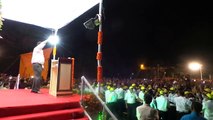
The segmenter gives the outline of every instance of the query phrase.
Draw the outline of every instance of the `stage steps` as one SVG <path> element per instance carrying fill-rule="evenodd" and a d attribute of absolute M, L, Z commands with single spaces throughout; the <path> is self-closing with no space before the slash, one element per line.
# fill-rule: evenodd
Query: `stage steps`
<path fill-rule="evenodd" d="M 88 120 L 87 116 L 85 116 L 83 108 L 82 109 L 79 105 L 75 105 L 75 107 L 71 106 L 65 107 L 60 107 L 61 104 L 56 104 L 58 105 L 52 105 L 45 106 L 47 105 L 41 106 L 39 111 L 38 106 L 31 106 L 31 108 L 30 107 L 30 106 L 24 108 L 26 108 L 31 109 L 30 112 L 25 112 L 27 111 L 26 109 L 21 112 L 22 110 L 18 108 L 16 109 L 18 110 L 17 113 L 13 114 L 5 114 L 5 116 L 3 117 L 1 116 L 0 120 Z M 10 110 L 13 110 L 14 112 L 15 108 L 14 108 Z M 63 104 L 66 105 L 67 105 L 67 103 Z M 59 105 L 58 107 L 56 106 Z M 9 110 L 8 112 L 10 113 Z M 22 109 L 24 109 L 23 107 Z M 53 109 L 50 109 L 51 108 Z M 17 114 L 18 113 L 20 114 Z"/>
<path fill-rule="evenodd" d="M 1 97 L 0 104 L 0 120 L 89 120 L 87 116 L 84 114 L 84 110 L 81 106 L 79 102 L 80 102 L 80 96 L 76 94 L 76 95 L 57 97 L 53 97 L 43 90 L 43 94 L 33 94 L 28 90 L 7 90 L 3 91 L 0 91 L 0 99 Z"/>
<path fill-rule="evenodd" d="M 30 114 L 26 114 L 14 116 L 4 117 L 5 118 L 0 118 L 0 120 L 88 120 L 88 119 L 84 114 L 84 110 L 81 108 L 75 108 L 73 109 L 61 110 L 45 112 L 42 112 Z"/>

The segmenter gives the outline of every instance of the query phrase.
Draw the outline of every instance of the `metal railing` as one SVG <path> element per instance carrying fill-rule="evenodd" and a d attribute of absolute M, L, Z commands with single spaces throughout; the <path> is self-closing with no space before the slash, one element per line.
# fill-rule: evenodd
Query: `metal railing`
<path fill-rule="evenodd" d="M 14 89 L 19 89 L 20 79 L 20 74 L 18 74 L 15 85 L 14 84 Z"/>
<path fill-rule="evenodd" d="M 82 106 L 83 97 L 84 87 L 85 83 L 89 88 L 99 101 L 103 107 L 103 111 L 106 110 L 109 114 L 113 120 L 118 120 L 115 116 L 110 110 L 107 106 L 106 104 L 99 96 L 95 91 L 93 88 L 84 76 L 82 76 L 81 79 L 81 95 L 80 102 Z"/>

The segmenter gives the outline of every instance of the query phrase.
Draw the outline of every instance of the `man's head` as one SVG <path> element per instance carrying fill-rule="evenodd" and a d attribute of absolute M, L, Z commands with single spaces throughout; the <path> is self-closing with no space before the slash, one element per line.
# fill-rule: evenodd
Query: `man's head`
<path fill-rule="evenodd" d="M 211 93 L 207 93 L 206 95 L 207 99 L 212 100 L 213 100 L 213 97 Z"/>
<path fill-rule="evenodd" d="M 150 104 L 152 100 L 152 96 L 150 94 L 146 93 L 144 96 L 144 100 L 146 104 Z"/>
<path fill-rule="evenodd" d="M 131 85 L 129 88 L 130 93 L 131 92 L 133 91 L 133 87 Z"/>
<path fill-rule="evenodd" d="M 198 114 L 201 112 L 202 108 L 202 104 L 198 102 L 192 102 L 191 109 L 191 110 L 196 112 Z"/>
<path fill-rule="evenodd" d="M 162 89 L 159 93 L 160 95 L 164 95 L 164 91 Z"/>
<path fill-rule="evenodd" d="M 180 96 L 184 96 L 184 91 L 183 90 L 179 90 L 178 93 Z"/>

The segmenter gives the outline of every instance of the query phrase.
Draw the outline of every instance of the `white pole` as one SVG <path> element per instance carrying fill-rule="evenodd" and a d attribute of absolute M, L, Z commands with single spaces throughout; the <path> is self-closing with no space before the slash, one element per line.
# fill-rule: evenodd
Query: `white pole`
<path fill-rule="evenodd" d="M 16 81 L 16 83 L 14 87 L 14 89 L 19 89 L 20 78 L 20 74 L 18 74 Z"/>
<path fill-rule="evenodd" d="M 98 42 L 98 51 L 97 55 L 98 57 L 98 53 L 99 54 L 102 56 L 101 46 L 102 44 L 102 10 L 103 0 L 100 0 L 99 7 L 99 11 L 98 18 L 100 23 L 99 26 Z M 97 76 L 98 86 L 98 95 L 100 91 L 100 82 L 102 79 L 102 68 L 101 61 L 102 57 L 101 58 L 97 57 Z"/>
<path fill-rule="evenodd" d="M 56 54 L 56 50 L 57 50 L 56 46 L 56 42 L 54 45 L 53 52 L 53 60 L 55 60 Z M 58 29 L 55 29 L 54 36 L 56 36 L 58 31 Z"/>
<path fill-rule="evenodd" d="M 200 74 L 201 80 L 203 80 L 202 73 L 202 68 L 200 66 Z"/>

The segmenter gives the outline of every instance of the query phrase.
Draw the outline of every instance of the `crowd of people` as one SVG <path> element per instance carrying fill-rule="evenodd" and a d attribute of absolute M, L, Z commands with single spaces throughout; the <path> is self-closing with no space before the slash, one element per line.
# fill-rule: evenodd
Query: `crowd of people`
<path fill-rule="evenodd" d="M 115 116 L 120 120 L 213 120 L 213 80 L 197 80 L 191 79 L 187 76 L 181 78 L 165 79 L 120 79 L 116 78 L 108 79 L 104 79 L 100 84 L 94 81 L 93 86 L 95 91 L 100 93 L 104 96 L 103 99 L 108 107 Z M 9 75 L 0 73 L 0 85 L 9 89 L 13 89 L 17 79 L 17 77 L 13 77 Z M 32 83 L 32 78 L 21 78 L 20 80 L 19 89 L 26 88 L 31 89 Z M 108 113 L 106 119 L 109 120 L 111 117 Z M 44 83 L 41 85 L 45 86 L 48 85 Z M 89 92 L 91 90 L 85 89 Z"/>
<path fill-rule="evenodd" d="M 199 80 L 192 80 L 189 76 L 185 76 L 181 78 L 169 79 L 124 79 L 126 80 L 118 79 L 108 79 L 103 81 L 100 85 L 96 82 L 93 83 L 94 89 L 100 93 L 102 93 L 104 97 L 104 100 L 108 107 L 115 116 L 120 120 L 206 120 L 213 120 L 213 87 L 212 80 L 207 80 L 203 81 Z M 110 120 L 110 115 L 107 115 L 107 120 Z"/>
<path fill-rule="evenodd" d="M 0 88 L 3 89 L 14 89 L 15 85 L 16 87 L 17 81 L 17 76 L 14 76 L 3 73 L 0 73 Z M 19 83 L 18 88 L 21 89 L 31 89 L 33 81 L 33 78 L 29 77 L 26 78 L 22 77 L 21 77 L 19 81 Z M 47 79 L 46 82 L 43 78 L 41 82 L 43 88 L 43 86 L 44 86 L 48 86 L 47 85 L 49 81 Z"/>

